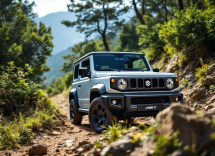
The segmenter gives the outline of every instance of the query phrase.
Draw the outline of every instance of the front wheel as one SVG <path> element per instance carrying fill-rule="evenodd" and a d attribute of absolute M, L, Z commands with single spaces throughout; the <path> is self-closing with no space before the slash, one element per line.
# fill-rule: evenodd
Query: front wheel
<path fill-rule="evenodd" d="M 74 99 L 72 99 L 70 105 L 70 117 L 71 123 L 76 124 L 80 124 L 82 121 L 82 115 L 81 115 L 79 111 L 78 113 L 78 110 L 75 104 Z"/>
<path fill-rule="evenodd" d="M 118 117 L 113 115 L 114 114 L 110 111 L 104 108 L 103 105 L 102 101 L 100 97 L 96 97 L 91 103 L 91 105 L 89 111 L 89 120 L 90 124 L 94 131 L 98 133 L 105 129 L 108 125 L 110 125 L 115 122 L 118 122 Z"/>

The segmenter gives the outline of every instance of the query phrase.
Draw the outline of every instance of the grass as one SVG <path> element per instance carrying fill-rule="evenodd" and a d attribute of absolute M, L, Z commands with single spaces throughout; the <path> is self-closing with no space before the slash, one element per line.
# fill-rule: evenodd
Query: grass
<path fill-rule="evenodd" d="M 3 119 L 0 123 L 0 149 L 5 149 L 18 148 L 21 144 L 25 144 L 32 140 L 34 136 L 34 132 L 32 132 L 40 129 L 40 128 L 44 129 L 49 130 L 58 122 L 56 115 L 60 113 L 60 107 L 52 100 L 47 98 L 47 99 L 43 101 L 45 102 L 43 106 L 44 107 L 39 107 L 35 110 L 30 110 L 24 114 L 14 115 L 10 119 L 3 117 Z"/>
<path fill-rule="evenodd" d="M 200 58 L 201 67 L 196 68 L 195 76 L 199 79 L 198 82 L 200 84 L 202 84 L 206 76 L 206 71 L 208 67 L 208 65 L 203 63 L 203 60 Z"/>
<path fill-rule="evenodd" d="M 188 85 L 188 80 L 184 78 L 181 80 L 182 85 L 185 87 Z"/>

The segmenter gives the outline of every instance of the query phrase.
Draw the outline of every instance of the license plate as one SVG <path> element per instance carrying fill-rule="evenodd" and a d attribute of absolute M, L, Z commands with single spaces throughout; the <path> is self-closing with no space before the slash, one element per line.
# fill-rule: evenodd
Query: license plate
<path fill-rule="evenodd" d="M 148 111 L 159 110 L 163 110 L 163 104 L 139 104 L 138 107 L 138 111 Z"/>

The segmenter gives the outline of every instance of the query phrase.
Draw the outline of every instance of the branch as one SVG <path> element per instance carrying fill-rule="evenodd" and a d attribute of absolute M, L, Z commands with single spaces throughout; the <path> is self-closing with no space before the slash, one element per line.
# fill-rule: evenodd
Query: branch
<path fill-rule="evenodd" d="M 132 1 L 136 15 L 139 20 L 141 24 L 145 24 L 145 20 L 144 22 L 143 17 L 138 10 L 136 4 L 135 0 L 133 0 L 133 3 Z"/>
<path fill-rule="evenodd" d="M 167 13 L 168 13 L 174 17 L 177 18 L 175 15 L 168 11 L 166 7 L 163 2 L 163 0 L 161 2 L 163 6 L 163 7 Z"/>

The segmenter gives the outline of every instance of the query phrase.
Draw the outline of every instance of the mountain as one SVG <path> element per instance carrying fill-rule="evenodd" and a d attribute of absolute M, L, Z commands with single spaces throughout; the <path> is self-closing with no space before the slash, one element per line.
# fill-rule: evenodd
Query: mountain
<path fill-rule="evenodd" d="M 45 86 L 49 86 L 53 81 L 55 79 L 59 77 L 61 77 L 65 75 L 66 73 L 61 71 L 57 71 L 62 68 L 62 63 L 67 61 L 65 60 L 61 57 L 69 54 L 72 54 L 71 49 L 72 48 L 68 48 L 64 50 L 56 54 L 51 57 L 49 57 L 46 63 L 51 69 L 51 71 L 47 72 L 45 72 L 43 76 L 46 77 L 46 81 L 45 79 L 43 83 Z"/>
<path fill-rule="evenodd" d="M 53 43 L 55 46 L 52 52 L 52 55 L 54 55 L 69 47 L 73 46 L 73 45 L 85 40 L 83 39 L 85 39 L 84 34 L 83 34 L 76 32 L 76 28 L 75 27 L 71 28 L 64 26 L 66 25 L 61 24 L 61 21 L 66 20 L 72 20 L 70 21 L 76 20 L 75 14 L 70 12 L 55 12 L 57 13 L 52 13 L 40 18 L 36 18 L 35 21 L 35 22 L 39 24 L 40 21 L 44 23 L 47 26 L 45 27 L 50 27 L 52 28 L 53 36 L 54 36 Z"/>

